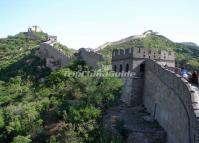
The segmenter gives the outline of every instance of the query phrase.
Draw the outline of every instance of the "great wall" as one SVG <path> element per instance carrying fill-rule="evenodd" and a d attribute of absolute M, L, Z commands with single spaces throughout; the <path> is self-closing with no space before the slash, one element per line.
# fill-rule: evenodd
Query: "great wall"
<path fill-rule="evenodd" d="M 199 131 L 198 124 L 199 126 L 198 118 L 199 114 L 198 113 L 199 106 L 198 102 L 198 98 L 199 94 L 197 89 L 195 87 L 195 92 L 193 86 L 180 76 L 171 71 L 166 69 L 162 66 L 151 60 L 147 60 L 145 63 L 146 67 L 144 78 L 144 84 L 143 103 L 149 112 L 154 115 L 157 120 L 162 127 L 166 130 L 168 136 L 167 141 L 169 143 L 199 143 Z"/>
<path fill-rule="evenodd" d="M 97 64 L 99 61 L 103 61 L 103 59 L 101 55 L 96 53 L 89 49 L 80 48 L 78 52 L 73 55 L 75 56 L 70 56 L 66 54 L 60 49 L 56 48 L 53 46 L 57 41 L 57 37 L 55 36 L 48 36 L 48 41 L 41 43 L 37 52 L 36 51 L 36 55 L 40 57 L 41 58 L 46 60 L 46 66 L 53 70 L 57 69 L 58 68 L 67 66 L 71 61 L 77 60 L 81 60 L 86 62 L 90 67 L 95 68 L 96 68 Z"/>
<path fill-rule="evenodd" d="M 163 127 L 167 134 L 166 143 L 199 143 L 199 91 L 197 87 L 193 86 L 180 76 L 170 69 L 164 67 L 165 64 L 169 67 L 174 67 L 175 60 L 174 53 L 170 53 L 163 51 L 158 51 L 154 50 L 150 51 L 147 49 L 132 48 L 132 49 L 113 51 L 112 63 L 112 67 L 115 72 L 132 71 L 136 73 L 136 77 L 130 78 L 123 78 L 124 84 L 122 97 L 122 101 L 126 103 L 129 106 L 136 106 L 142 104 L 146 107 L 147 110 L 154 118 Z M 40 58 L 45 58 L 47 62 L 46 64 L 53 70 L 57 68 L 66 66 L 74 57 L 70 57 L 66 55 L 60 50 L 53 47 L 53 45 L 56 41 L 55 37 L 51 36 L 48 41 L 41 44 L 37 54 Z M 81 49 L 80 52 L 82 56 L 83 55 L 80 59 L 85 61 L 91 66 L 95 67 L 97 62 L 102 60 L 102 57 L 92 51 Z"/>

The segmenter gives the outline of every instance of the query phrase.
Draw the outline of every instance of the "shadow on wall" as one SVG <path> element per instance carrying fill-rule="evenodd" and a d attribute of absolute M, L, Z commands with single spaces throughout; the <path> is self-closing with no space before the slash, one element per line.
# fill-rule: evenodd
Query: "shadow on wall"
<path fill-rule="evenodd" d="M 198 117 L 197 111 L 199 106 L 195 107 L 194 103 L 199 103 L 195 101 L 194 97 L 196 97 L 190 87 L 188 82 L 183 79 L 178 75 L 166 69 L 152 60 L 147 60 L 146 63 L 144 85 L 143 102 L 147 109 L 151 114 L 155 113 L 155 117 L 162 127 L 167 131 L 168 139 L 168 143 L 199 143 L 199 135 L 198 124 L 197 115 Z"/>

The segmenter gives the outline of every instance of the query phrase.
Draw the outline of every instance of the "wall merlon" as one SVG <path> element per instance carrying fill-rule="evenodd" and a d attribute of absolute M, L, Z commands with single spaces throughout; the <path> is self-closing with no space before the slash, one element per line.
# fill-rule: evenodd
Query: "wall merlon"
<path fill-rule="evenodd" d="M 132 47 L 134 48 L 124 49 L 119 49 L 113 50 L 112 55 L 112 61 L 115 61 L 127 59 L 131 59 L 133 61 L 137 61 L 135 62 L 134 63 L 133 68 L 137 66 L 137 64 L 140 64 L 140 62 L 146 60 L 146 59 L 150 59 L 158 61 L 159 64 L 164 65 L 168 65 L 170 67 L 175 67 L 175 56 L 174 52 L 168 51 L 159 50 L 157 49 L 145 48 L 141 47 L 143 48 Z"/>
<path fill-rule="evenodd" d="M 133 54 L 132 56 L 132 48 L 127 48 L 129 49 L 119 49 L 113 50 L 112 55 L 112 61 L 117 60 L 128 59 L 128 58 L 132 59 Z"/>

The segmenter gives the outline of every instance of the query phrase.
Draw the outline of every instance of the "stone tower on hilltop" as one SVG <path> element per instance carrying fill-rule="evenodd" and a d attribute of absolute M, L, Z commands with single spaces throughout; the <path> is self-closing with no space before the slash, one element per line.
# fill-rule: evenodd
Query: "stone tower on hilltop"
<path fill-rule="evenodd" d="M 28 28 L 28 32 L 42 32 L 42 29 L 38 26 L 32 26 Z"/>
<path fill-rule="evenodd" d="M 113 51 L 112 54 L 112 68 L 115 72 L 119 72 L 126 71 L 124 72 L 132 71 L 138 73 L 141 71 L 141 73 L 144 69 L 144 64 L 143 62 L 147 59 L 151 59 L 156 61 L 160 64 L 162 65 L 166 65 L 169 67 L 175 67 L 175 56 L 174 52 L 170 51 L 166 51 L 157 49 L 143 48 L 131 48 L 127 49 L 118 49 Z"/>

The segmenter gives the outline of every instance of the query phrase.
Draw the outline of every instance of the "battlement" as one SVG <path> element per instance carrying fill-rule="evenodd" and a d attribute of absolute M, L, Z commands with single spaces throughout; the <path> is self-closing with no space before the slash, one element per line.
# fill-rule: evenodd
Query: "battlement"
<path fill-rule="evenodd" d="M 134 48 L 123 49 L 119 49 L 113 50 L 112 55 L 112 67 L 114 71 L 118 72 L 125 71 L 129 71 L 127 70 L 133 71 L 139 73 L 138 67 L 147 59 L 155 60 L 156 61 L 161 65 L 166 65 L 170 67 L 175 67 L 175 55 L 173 51 L 168 51 L 156 49 L 147 48 L 139 47 L 140 48 L 132 47 Z"/>
<path fill-rule="evenodd" d="M 133 48 L 129 48 L 127 49 L 121 49 L 113 50 L 112 55 L 112 59 L 115 60 L 124 59 L 128 58 L 132 58 L 133 56 Z"/>
<path fill-rule="evenodd" d="M 173 51 L 168 51 L 156 49 L 146 48 L 137 48 L 133 47 L 135 48 L 121 49 L 113 50 L 112 55 L 112 60 L 119 60 L 128 58 L 137 59 L 149 59 L 156 60 L 171 61 L 175 61 L 175 55 Z"/>

